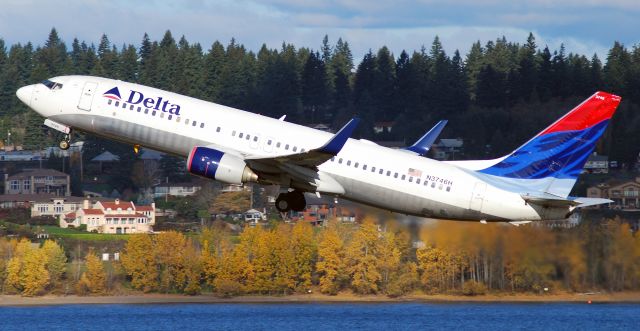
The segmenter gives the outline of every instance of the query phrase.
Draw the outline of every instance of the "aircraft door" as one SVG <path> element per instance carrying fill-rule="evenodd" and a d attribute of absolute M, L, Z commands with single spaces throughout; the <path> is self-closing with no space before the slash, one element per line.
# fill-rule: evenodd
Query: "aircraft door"
<path fill-rule="evenodd" d="M 481 212 L 483 203 L 484 201 L 485 192 L 487 187 L 487 184 L 483 182 L 476 182 L 475 186 L 474 187 L 470 202 L 469 209 L 476 211 Z"/>
<path fill-rule="evenodd" d="M 90 111 L 95 92 L 98 84 L 94 82 L 86 82 L 83 88 L 83 90 L 80 96 L 78 107 L 79 109 L 83 110 Z"/>

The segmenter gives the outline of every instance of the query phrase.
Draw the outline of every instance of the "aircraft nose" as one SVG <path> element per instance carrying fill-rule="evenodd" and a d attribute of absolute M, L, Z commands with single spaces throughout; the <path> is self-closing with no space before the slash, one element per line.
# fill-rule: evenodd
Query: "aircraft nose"
<path fill-rule="evenodd" d="M 30 85 L 19 88 L 16 92 L 17 97 L 25 104 L 29 107 L 33 91 L 33 85 Z"/>

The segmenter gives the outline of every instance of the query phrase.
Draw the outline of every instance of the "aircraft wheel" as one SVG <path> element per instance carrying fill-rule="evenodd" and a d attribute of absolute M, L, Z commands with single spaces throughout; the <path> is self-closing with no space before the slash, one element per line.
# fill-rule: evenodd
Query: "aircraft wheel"
<path fill-rule="evenodd" d="M 306 201 L 302 192 L 297 190 L 295 191 L 289 193 L 289 194 L 291 202 L 291 209 L 297 212 L 300 212 L 304 210 L 306 206 Z"/>
<path fill-rule="evenodd" d="M 287 212 L 291 210 L 291 204 L 289 200 L 289 194 L 287 193 L 281 193 L 277 198 L 275 204 L 276 209 L 280 212 Z"/>
<path fill-rule="evenodd" d="M 59 144 L 59 148 L 62 150 L 68 150 L 70 146 L 70 144 L 68 140 L 61 140 Z"/>

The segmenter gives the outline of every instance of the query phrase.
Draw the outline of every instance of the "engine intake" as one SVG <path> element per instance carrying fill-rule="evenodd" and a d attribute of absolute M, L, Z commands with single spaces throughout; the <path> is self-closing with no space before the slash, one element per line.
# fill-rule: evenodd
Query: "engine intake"
<path fill-rule="evenodd" d="M 248 182 L 257 182 L 258 176 L 247 166 L 245 161 L 233 155 L 227 154 L 218 150 L 205 147 L 194 147 L 189 156 L 187 163 L 187 168 L 190 173 L 222 182 L 232 184 L 240 184 Z"/>

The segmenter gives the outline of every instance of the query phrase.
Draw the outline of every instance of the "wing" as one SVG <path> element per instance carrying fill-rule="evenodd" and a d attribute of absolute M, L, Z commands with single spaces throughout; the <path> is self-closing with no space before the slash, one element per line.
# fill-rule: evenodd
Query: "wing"
<path fill-rule="evenodd" d="M 278 156 L 274 157 L 250 156 L 246 157 L 245 160 L 251 169 L 255 171 L 261 180 L 313 192 L 335 193 L 340 194 L 344 194 L 344 188 L 329 175 L 318 170 L 318 166 L 329 160 L 340 152 L 361 120 L 357 118 L 353 118 L 344 126 L 328 141 L 323 146 L 304 152 Z"/>

